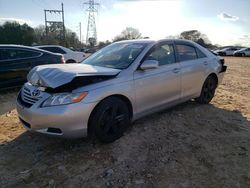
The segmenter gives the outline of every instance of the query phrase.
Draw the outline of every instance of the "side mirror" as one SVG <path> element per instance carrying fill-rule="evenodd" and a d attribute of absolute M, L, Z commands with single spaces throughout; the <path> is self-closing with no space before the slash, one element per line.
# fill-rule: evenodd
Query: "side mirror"
<path fill-rule="evenodd" d="M 152 69 L 154 69 L 159 67 L 159 62 L 156 60 L 146 60 L 141 64 L 140 68 L 143 70 Z"/>

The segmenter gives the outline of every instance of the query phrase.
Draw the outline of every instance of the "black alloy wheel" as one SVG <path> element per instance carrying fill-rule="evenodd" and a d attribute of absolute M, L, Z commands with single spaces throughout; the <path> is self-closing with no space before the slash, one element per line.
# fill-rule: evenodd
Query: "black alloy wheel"
<path fill-rule="evenodd" d="M 113 96 L 102 101 L 96 108 L 91 116 L 90 123 L 90 127 L 91 127 L 95 137 L 102 142 L 103 142 L 107 143 L 112 142 L 121 137 L 126 129 L 130 123 L 130 115 L 128 107 L 126 103 L 122 100 Z"/>
<path fill-rule="evenodd" d="M 216 80 L 213 78 L 215 77 L 209 76 L 205 81 L 203 85 L 201 93 L 199 97 L 195 99 L 198 102 L 202 104 L 207 104 L 213 99 L 217 85 Z"/>

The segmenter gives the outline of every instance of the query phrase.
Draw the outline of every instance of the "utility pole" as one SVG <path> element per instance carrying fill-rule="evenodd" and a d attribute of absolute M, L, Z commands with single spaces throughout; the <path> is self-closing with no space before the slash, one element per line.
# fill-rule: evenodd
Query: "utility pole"
<path fill-rule="evenodd" d="M 54 32 L 58 29 L 60 30 L 60 34 L 59 35 L 61 41 L 65 46 L 65 32 L 64 15 L 64 10 L 63 3 L 61 3 L 61 10 L 50 10 L 46 9 L 44 10 L 45 18 L 45 27 L 46 39 L 48 43 L 48 36 L 50 32 Z M 56 13 L 61 14 L 61 19 L 57 21 L 48 20 L 47 17 L 48 14 L 52 15 L 53 14 L 58 14 Z"/>
<path fill-rule="evenodd" d="M 88 20 L 87 29 L 86 40 L 86 44 L 93 45 L 95 45 L 97 41 L 97 35 L 95 19 L 95 14 L 99 11 L 96 8 L 96 6 L 99 6 L 99 3 L 95 3 L 94 0 L 89 0 L 83 4 L 89 5 L 87 6 L 89 7 L 85 10 L 88 12 Z"/>
<path fill-rule="evenodd" d="M 48 39 L 48 32 L 47 25 L 47 21 L 46 10 L 44 10 L 45 18 L 45 27 L 46 39 L 46 43 Z"/>
<path fill-rule="evenodd" d="M 62 9 L 61 13 L 62 11 L 62 18 L 63 32 L 63 38 L 65 44 L 65 30 L 64 17 L 64 8 L 63 3 L 61 3 Z"/>
<path fill-rule="evenodd" d="M 80 40 L 80 44 L 82 42 L 81 39 L 81 21 L 79 24 L 80 32 L 79 38 Z"/>

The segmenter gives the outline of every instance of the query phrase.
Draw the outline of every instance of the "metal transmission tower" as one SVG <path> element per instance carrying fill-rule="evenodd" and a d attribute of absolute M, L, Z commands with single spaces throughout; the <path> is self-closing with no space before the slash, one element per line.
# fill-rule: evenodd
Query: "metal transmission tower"
<path fill-rule="evenodd" d="M 95 14 L 96 14 L 98 10 L 97 11 L 96 6 L 99 6 L 99 3 L 95 3 L 94 0 L 89 0 L 83 4 L 89 5 L 87 6 L 89 7 L 85 10 L 88 12 L 88 21 L 87 30 L 86 39 L 86 43 L 91 45 L 95 45 L 95 44 L 97 41 L 97 35 L 95 19 Z"/>
<path fill-rule="evenodd" d="M 64 16 L 64 12 L 63 3 L 61 4 L 62 8 L 61 10 L 44 10 L 45 18 L 45 23 L 46 39 L 48 43 L 48 37 L 50 32 L 59 32 L 59 38 L 63 45 L 64 43 L 65 45 L 65 33 Z M 51 20 L 47 20 L 47 15 L 50 14 L 57 14 L 61 15 L 61 19 L 58 21 Z"/>

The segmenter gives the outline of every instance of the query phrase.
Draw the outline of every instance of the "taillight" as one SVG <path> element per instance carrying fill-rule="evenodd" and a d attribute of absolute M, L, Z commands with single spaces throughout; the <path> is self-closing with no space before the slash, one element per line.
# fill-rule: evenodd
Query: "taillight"
<path fill-rule="evenodd" d="M 219 62 L 220 60 L 221 65 L 224 65 L 225 61 L 224 59 L 220 59 Z"/>
<path fill-rule="evenodd" d="M 221 65 L 221 69 L 219 73 L 226 72 L 227 68 L 227 66 L 225 66 L 225 60 L 221 58 L 220 57 L 219 62 Z"/>
<path fill-rule="evenodd" d="M 65 60 L 63 55 L 61 58 L 61 63 L 64 64 L 65 64 Z"/>

